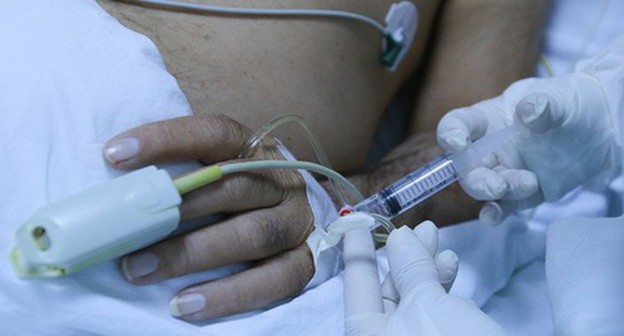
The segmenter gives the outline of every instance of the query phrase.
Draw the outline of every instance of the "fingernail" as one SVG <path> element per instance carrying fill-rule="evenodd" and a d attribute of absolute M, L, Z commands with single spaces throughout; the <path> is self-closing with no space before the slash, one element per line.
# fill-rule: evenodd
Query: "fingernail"
<path fill-rule="evenodd" d="M 137 139 L 132 137 L 124 138 L 115 141 L 106 147 L 104 154 L 106 160 L 112 163 L 116 163 L 128 160 L 136 156 L 139 152 L 140 144 Z"/>
<path fill-rule="evenodd" d="M 457 273 L 459 260 L 457 255 L 453 251 L 449 250 L 443 250 L 437 257 L 446 261 L 443 265 L 444 268 L 439 270 L 440 280 L 441 284 L 449 283 L 453 282 Z"/>
<path fill-rule="evenodd" d="M 425 220 L 418 225 L 414 228 L 414 231 L 417 235 L 420 238 L 427 241 L 434 239 L 437 234 L 437 228 L 433 222 L 429 220 Z"/>
<path fill-rule="evenodd" d="M 467 146 L 468 140 L 466 137 L 465 132 L 463 132 L 459 130 L 452 130 L 447 133 L 447 134 L 445 138 L 448 145 L 454 150 L 458 151 L 462 149 Z"/>
<path fill-rule="evenodd" d="M 503 196 L 503 195 L 507 189 L 507 185 L 503 179 L 492 176 L 487 176 L 484 182 L 485 188 L 485 192 L 489 197 L 493 199 L 497 199 Z"/>
<path fill-rule="evenodd" d="M 170 311 L 171 315 L 175 317 L 179 317 L 189 315 L 203 310 L 206 306 L 206 301 L 203 295 L 195 293 L 191 293 L 189 294 L 182 294 L 175 297 L 171 300 L 170 305 Z"/>
<path fill-rule="evenodd" d="M 123 258 L 122 263 L 122 271 L 125 277 L 130 281 L 150 274 L 154 272 L 158 268 L 159 264 L 159 257 L 152 253 L 146 252 Z"/>
<path fill-rule="evenodd" d="M 549 102 L 547 98 L 540 94 L 532 95 L 530 100 L 526 100 L 523 104 L 523 108 L 519 109 L 519 114 L 521 121 L 525 124 L 530 124 L 541 116 L 546 112 L 549 107 Z"/>
<path fill-rule="evenodd" d="M 521 174 L 518 183 L 520 189 L 527 192 L 533 192 L 537 191 L 538 187 L 538 182 L 536 176 L 532 173 L 527 173 Z"/>
<path fill-rule="evenodd" d="M 543 95 L 539 95 L 535 101 L 534 104 L 534 112 L 541 115 L 548 110 L 550 106 L 549 101 L 547 96 Z"/>
<path fill-rule="evenodd" d="M 502 209 L 497 203 L 489 202 L 482 207 L 479 216 L 479 218 L 483 223 L 494 226 L 499 225 L 502 220 Z"/>

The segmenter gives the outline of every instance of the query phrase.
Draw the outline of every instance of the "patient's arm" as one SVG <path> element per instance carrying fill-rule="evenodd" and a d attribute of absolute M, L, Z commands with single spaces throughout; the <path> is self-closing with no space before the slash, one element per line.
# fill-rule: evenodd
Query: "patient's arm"
<path fill-rule="evenodd" d="M 125 22 L 136 26 L 156 40 L 168 61 L 170 69 L 177 75 L 196 110 L 205 109 L 212 113 L 224 113 L 255 128 L 273 116 L 295 112 L 307 118 L 330 152 L 330 158 L 341 170 L 358 168 L 368 149 L 373 130 L 384 106 L 408 70 L 416 64 L 419 52 L 424 48 L 427 26 L 431 21 L 425 13 L 433 13 L 433 2 L 424 1 L 421 10 L 421 28 L 413 54 L 397 77 L 392 77 L 376 64 L 379 51 L 375 33 L 338 22 L 319 22 L 319 31 L 311 30 L 307 19 L 305 25 L 289 20 L 236 20 L 236 25 L 224 18 L 212 19 L 182 14 L 161 12 L 127 7 Z M 203 318 L 243 311 L 298 293 L 306 283 L 298 277 L 278 277 L 271 288 L 287 290 L 268 290 L 262 277 L 239 277 L 238 282 L 230 278 L 201 285 L 206 293 L 224 293 L 219 288 L 227 287 L 236 290 L 238 301 L 225 312 L 219 309 L 230 302 L 227 296 L 211 295 L 206 299 L 211 302 L 198 317 Z M 273 260 L 281 270 L 296 270 L 312 266 L 312 261 L 305 245 L 292 245 L 298 241 L 280 235 L 282 250 L 276 256 L 288 254 L 293 258 L 262 259 L 267 262 Z M 160 271 L 166 278 L 198 270 L 193 268 L 184 269 L 184 263 L 190 260 L 199 260 L 199 264 L 213 266 L 214 255 L 182 253 L 171 259 Z M 302 139 L 297 133 L 284 133 L 279 137 L 301 157 Z M 274 213 L 275 221 L 281 224 L 278 228 L 285 229 L 291 224 L 285 214 L 292 210 L 287 206 Z M 171 147 L 150 148 L 162 159 L 174 160 L 180 151 L 171 151 Z M 171 133 L 151 133 L 151 137 L 161 137 L 164 142 L 188 131 L 183 127 Z M 116 162 L 117 167 L 132 168 L 159 160 L 143 160 L 127 164 Z M 378 190 L 381 179 L 372 175 L 369 192 Z M 383 176 L 401 175 L 401 170 L 389 169 Z M 336 2 L 320 1 L 319 5 L 330 9 Z M 269 35 L 260 34 L 265 28 L 280 38 L 271 39 Z M 187 239 L 201 243 L 203 238 L 200 233 Z M 368 14 L 381 18 L 386 10 L 385 6 L 382 11 Z M 408 145 L 399 149 L 407 150 L 410 154 L 398 153 L 409 157 L 413 149 Z M 175 22 L 174 15 L 182 15 L 184 22 Z M 470 49 L 464 50 L 453 49 L 453 52 L 470 53 Z M 192 42 L 183 42 L 187 36 L 194 36 Z M 174 66 L 178 58 L 185 61 Z M 188 147 L 198 145 L 187 141 Z M 359 6 L 360 2 L 346 6 Z M 369 47 L 372 40 L 376 47 Z M 373 2 L 373 8 L 381 2 Z M 140 23 L 144 19 L 152 23 Z M 298 34 L 307 36 L 302 40 Z M 327 36 L 328 31 L 336 34 Z"/>
<path fill-rule="evenodd" d="M 419 0 L 420 26 L 413 47 L 397 74 L 392 74 L 378 63 L 381 39 L 377 32 L 359 23 L 320 19 L 259 19 L 201 16 L 145 9 L 106 1 L 101 2 L 110 12 L 128 26 L 151 37 L 163 53 L 169 69 L 178 80 L 197 114 L 224 114 L 254 129 L 276 116 L 295 113 L 305 118 L 328 152 L 331 160 L 340 171 L 358 169 L 367 153 L 377 121 L 397 87 L 415 67 L 423 50 L 438 1 Z M 205 319 L 250 310 L 296 294 L 304 288 L 314 268 L 309 250 L 303 241 L 309 233 L 310 211 L 300 200 L 306 189 L 300 184 L 286 190 L 278 188 L 273 194 L 287 202 L 254 204 L 250 197 L 239 197 L 236 201 L 216 206 L 210 202 L 210 190 L 198 191 L 194 203 L 185 198 L 183 209 L 185 216 L 192 217 L 210 212 L 230 212 L 228 219 L 184 236 L 157 244 L 146 250 L 163 260 L 151 275 L 132 275 L 133 263 L 138 262 L 134 270 L 145 271 L 144 258 L 125 259 L 126 272 L 133 283 L 145 284 L 241 260 L 255 260 L 258 266 L 248 272 L 187 288 L 183 293 L 201 293 L 209 304 L 184 319 Z M 203 159 L 212 162 L 218 159 L 232 159 L 217 156 L 225 148 L 241 148 L 241 138 L 232 136 L 233 123 L 221 123 L 216 118 L 196 116 L 195 122 L 181 124 L 174 120 L 161 123 L 159 128 L 144 127 L 124 135 L 139 138 L 139 154 L 133 158 L 108 158 L 115 167 L 128 169 L 164 161 Z M 382 20 L 392 1 L 340 2 L 326 0 L 294 1 L 253 1 L 253 6 L 343 9 L 363 13 Z M 305 139 L 297 128 L 278 133 L 279 138 L 300 158 L 311 159 Z M 224 136 L 214 143 L 202 143 L 196 135 L 202 128 Z M 232 183 L 223 187 L 225 195 L 240 195 L 251 189 Z M 232 6 L 250 4 L 243 1 L 210 1 L 210 3 Z M 242 244 L 240 237 L 254 236 L 254 244 Z M 216 253 L 206 253 L 217 246 L 224 246 Z M 253 215 L 260 211 L 264 216 Z"/>
<path fill-rule="evenodd" d="M 170 72 L 176 77 L 196 114 L 224 114 L 255 130 L 275 116 L 294 114 L 304 117 L 315 135 L 319 137 L 333 165 L 341 171 L 359 170 L 371 145 L 373 132 L 385 107 L 397 88 L 415 68 L 424 48 L 439 0 L 415 0 L 419 10 L 419 22 L 418 32 L 410 52 L 396 73 L 391 73 L 379 63 L 381 39 L 377 30 L 358 22 L 323 18 L 254 18 L 239 16 L 206 16 L 144 8 L 107 0 L 100 0 L 100 4 L 125 25 L 148 36 L 156 43 L 164 57 Z M 382 22 L 393 0 L 356 1 L 308 0 L 211 1 L 203 0 L 194 2 L 228 6 L 251 7 L 339 9 L 362 13 Z M 299 159 L 315 160 L 306 141 L 296 127 L 288 127 L 275 133 Z"/>
<path fill-rule="evenodd" d="M 550 0 L 451 0 L 444 3 L 440 19 L 432 36 L 432 49 L 423 65 L 424 70 L 419 78 L 419 86 L 412 128 L 414 132 L 427 132 L 435 129 L 440 118 L 452 109 L 469 105 L 498 95 L 513 82 L 534 75 L 535 69 L 540 51 L 542 31 L 549 12 Z"/>
<path fill-rule="evenodd" d="M 548 13 L 549 1 L 539 0 L 518 1 L 510 0 L 449 0 L 441 8 L 441 15 L 431 38 L 432 47 L 417 76 L 419 87 L 416 93 L 416 103 L 412 121 L 412 135 L 368 173 L 357 176 L 356 180 L 366 187 L 369 193 L 375 192 L 440 154 L 441 150 L 436 146 L 434 132 L 438 121 L 444 114 L 452 109 L 472 104 L 484 99 L 498 95 L 512 82 L 533 75 L 538 57 L 542 29 Z M 397 223 L 418 223 L 423 219 L 433 219 L 439 226 L 475 218 L 481 205 L 465 195 L 456 184 L 397 219 Z"/>

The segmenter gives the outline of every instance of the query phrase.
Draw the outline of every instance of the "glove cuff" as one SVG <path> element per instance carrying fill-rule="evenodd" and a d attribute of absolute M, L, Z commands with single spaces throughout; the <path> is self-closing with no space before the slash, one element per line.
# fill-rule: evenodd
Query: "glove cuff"
<path fill-rule="evenodd" d="M 595 56 L 578 62 L 575 71 L 586 74 L 592 78 L 598 85 L 602 91 L 604 98 L 609 109 L 609 117 L 613 126 L 614 142 L 612 154 L 612 167 L 617 168 L 617 172 L 621 171 L 622 160 L 624 156 L 624 119 L 622 115 L 624 111 L 624 35 L 621 35 L 608 46 Z"/>
<path fill-rule="evenodd" d="M 517 147 L 530 171 L 541 172 L 537 175 L 541 191 L 546 201 L 556 201 L 573 189 L 589 181 L 594 182 L 599 181 L 598 176 L 605 176 L 615 162 L 615 135 L 613 123 L 610 119 L 610 108 L 601 82 L 588 73 L 575 73 L 527 86 L 526 92 L 541 92 L 550 97 L 550 109 L 556 123 L 546 132 L 539 134 L 532 134 L 529 144 Z M 557 143 L 549 149 L 538 144 L 543 141 L 550 141 L 557 138 Z M 583 160 L 569 160 L 570 156 L 583 158 Z M 545 165 L 544 158 L 549 158 L 549 162 Z"/>
<path fill-rule="evenodd" d="M 624 35 L 621 35 L 600 53 L 593 57 L 580 61 L 576 67 L 576 72 L 587 74 L 593 78 L 599 85 L 604 94 L 606 100 L 610 110 L 610 117 L 613 124 L 618 145 L 622 146 L 624 143 L 624 119 L 622 119 L 621 112 L 624 111 Z"/>

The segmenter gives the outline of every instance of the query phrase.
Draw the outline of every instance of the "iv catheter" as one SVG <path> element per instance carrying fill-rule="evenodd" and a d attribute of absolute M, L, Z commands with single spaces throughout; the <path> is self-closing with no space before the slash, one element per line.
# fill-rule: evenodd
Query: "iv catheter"
<path fill-rule="evenodd" d="M 492 133 L 454 154 L 443 154 L 366 199 L 353 207 L 357 211 L 373 213 L 392 219 L 444 189 L 475 168 L 484 165 L 482 159 L 491 154 L 515 135 L 522 130 L 520 125 L 515 123 L 503 129 Z M 377 220 L 371 230 L 376 228 L 380 225 Z"/>

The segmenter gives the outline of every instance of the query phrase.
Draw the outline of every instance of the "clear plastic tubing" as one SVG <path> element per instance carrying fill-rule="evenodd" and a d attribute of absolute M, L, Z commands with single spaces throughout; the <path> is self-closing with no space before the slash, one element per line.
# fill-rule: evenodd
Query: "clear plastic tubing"
<path fill-rule="evenodd" d="M 492 153 L 516 134 L 522 128 L 515 123 L 508 127 L 490 134 L 477 141 L 459 152 L 452 154 L 446 154 L 442 155 L 407 175 L 356 205 L 355 210 L 375 213 L 391 219 L 420 203 L 453 183 L 465 174 L 477 167 L 485 165 L 481 159 Z"/>

